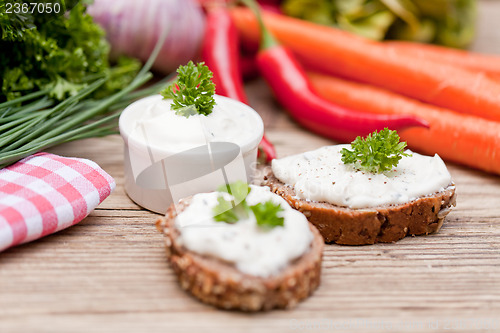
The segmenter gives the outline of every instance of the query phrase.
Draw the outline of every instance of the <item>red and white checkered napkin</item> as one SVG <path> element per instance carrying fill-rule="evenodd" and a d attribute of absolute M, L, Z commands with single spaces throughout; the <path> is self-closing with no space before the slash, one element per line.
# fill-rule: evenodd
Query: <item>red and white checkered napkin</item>
<path fill-rule="evenodd" d="M 93 161 L 77 158 L 68 158 L 46 153 L 38 153 L 22 160 L 0 171 L 0 251 L 15 245 L 31 241 L 53 233 L 78 223 L 84 218 L 112 192 L 115 187 L 115 181 Z"/>

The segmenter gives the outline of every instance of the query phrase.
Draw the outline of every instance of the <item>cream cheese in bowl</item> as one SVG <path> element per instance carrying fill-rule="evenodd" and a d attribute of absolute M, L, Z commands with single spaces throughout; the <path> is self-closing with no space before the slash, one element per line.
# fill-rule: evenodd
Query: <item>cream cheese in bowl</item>
<path fill-rule="evenodd" d="M 180 232 L 179 243 L 191 251 L 216 258 L 234 264 L 237 269 L 244 273 L 265 278 L 277 274 L 293 261 L 309 251 L 313 237 L 308 221 L 304 215 L 290 207 L 284 199 L 270 191 L 268 187 L 261 187 L 250 185 L 251 190 L 246 199 L 247 205 L 253 205 L 271 200 L 275 204 L 279 204 L 283 210 L 280 214 L 284 219 L 283 226 L 277 226 L 269 230 L 263 230 L 257 225 L 255 217 L 252 213 L 246 218 L 231 224 L 215 221 L 213 217 L 213 209 L 218 203 L 217 199 L 220 193 L 216 192 L 197 194 L 193 196 L 189 205 L 176 218 L 175 223 L 176 227 Z"/>
<path fill-rule="evenodd" d="M 354 166 L 344 164 L 341 159 L 341 151 L 343 147 L 349 149 L 351 145 L 336 145 L 323 147 L 313 151 L 273 160 L 272 165 L 273 174 L 282 182 L 293 187 L 298 198 L 318 202 L 327 202 L 332 204 L 356 209 L 382 206 L 403 204 L 424 196 L 433 194 L 442 191 L 452 183 L 451 176 L 442 160 L 437 154 L 433 156 L 426 156 L 406 150 L 412 156 L 403 156 L 398 165 L 390 170 L 379 174 L 372 173 L 356 170 Z"/>
<path fill-rule="evenodd" d="M 136 203 L 155 212 L 164 213 L 170 204 L 195 193 L 212 191 L 222 184 L 239 180 L 251 182 L 255 167 L 258 145 L 263 135 L 263 123 L 259 115 L 251 107 L 232 99 L 215 95 L 216 106 L 208 116 L 198 114 L 187 117 L 177 115 L 171 108 L 171 100 L 164 100 L 161 95 L 155 95 L 134 102 L 125 109 L 120 117 L 119 124 L 120 132 L 125 142 L 125 191 Z"/>

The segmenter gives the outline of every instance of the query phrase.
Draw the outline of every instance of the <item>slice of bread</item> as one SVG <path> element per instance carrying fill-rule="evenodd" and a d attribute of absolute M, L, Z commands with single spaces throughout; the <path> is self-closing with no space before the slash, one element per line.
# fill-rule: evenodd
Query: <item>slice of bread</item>
<path fill-rule="evenodd" d="M 181 287 L 202 301 L 220 308 L 236 310 L 253 311 L 269 310 L 275 308 L 289 308 L 295 306 L 299 301 L 308 297 L 319 286 L 323 245 L 323 239 L 315 227 L 309 224 L 313 237 L 309 251 L 293 262 L 277 275 L 266 278 L 259 277 L 243 273 L 231 264 L 215 258 L 198 254 L 188 250 L 179 243 L 180 230 L 174 225 L 177 214 L 183 211 L 190 203 L 189 198 L 181 201 L 176 205 L 170 206 L 165 217 L 159 218 L 156 223 L 158 230 L 164 234 L 168 258 L 180 283 Z"/>
<path fill-rule="evenodd" d="M 444 219 L 456 202 L 455 185 L 451 184 L 443 191 L 425 196 L 404 204 L 383 206 L 374 208 L 354 209 L 338 206 L 324 202 L 313 202 L 297 198 L 293 188 L 283 183 L 270 172 L 264 178 L 263 185 L 270 187 L 271 191 L 283 197 L 291 206 L 304 214 L 312 224 L 316 226 L 323 237 L 326 243 L 335 243 L 345 245 L 365 245 L 380 242 L 395 242 L 409 235 L 425 235 L 439 231 Z"/>

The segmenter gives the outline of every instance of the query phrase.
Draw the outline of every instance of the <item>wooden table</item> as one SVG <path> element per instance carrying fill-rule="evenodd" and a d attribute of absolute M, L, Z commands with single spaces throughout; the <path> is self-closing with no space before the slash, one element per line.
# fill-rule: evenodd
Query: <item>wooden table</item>
<path fill-rule="evenodd" d="M 10 249 L 0 254 L 0 332 L 220 332 L 226 329 L 231 332 L 341 331 L 354 332 L 448 331 L 454 327 L 466 332 L 482 327 L 484 331 L 500 331 L 500 177 L 448 164 L 458 189 L 458 204 L 438 234 L 425 237 L 410 237 L 393 244 L 381 244 L 359 247 L 328 245 L 325 250 L 321 286 L 313 296 L 292 310 L 253 314 L 220 311 L 199 302 L 181 290 L 166 260 L 162 238 L 153 225 L 156 215 L 140 208 L 127 197 L 123 189 L 122 142 L 119 136 L 67 144 L 52 151 L 59 154 L 89 158 L 98 163 L 116 179 L 117 189 L 91 215 L 74 227 L 37 241 Z M 264 118 L 269 138 L 275 143 L 280 157 L 333 143 L 303 130 L 293 123 L 275 103 L 261 80 L 247 84 L 251 102 Z M 475 49 L 500 53 L 500 2 L 482 1 L 480 9 L 480 30 Z"/>

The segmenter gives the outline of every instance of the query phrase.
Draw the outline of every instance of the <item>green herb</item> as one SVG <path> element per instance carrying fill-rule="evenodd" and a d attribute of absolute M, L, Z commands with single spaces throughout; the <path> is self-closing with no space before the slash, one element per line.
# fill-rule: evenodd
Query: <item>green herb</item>
<path fill-rule="evenodd" d="M 264 203 L 259 203 L 250 207 L 254 214 L 258 225 L 265 228 L 273 228 L 277 226 L 284 226 L 284 218 L 278 216 L 278 213 L 282 212 L 283 210 L 279 204 L 275 204 L 271 201 L 267 201 Z"/>
<path fill-rule="evenodd" d="M 223 195 L 219 195 L 218 200 L 218 205 L 214 209 L 214 219 L 219 222 L 234 223 L 241 219 L 248 218 L 248 206 L 245 200 L 246 197 L 250 191 L 248 184 L 241 181 L 238 181 L 218 188 L 218 192 L 223 192 L 228 193 L 233 196 L 233 200 L 226 200 Z"/>
<path fill-rule="evenodd" d="M 244 203 L 244 201 L 246 197 L 250 191 L 250 188 L 247 183 L 246 183 L 242 181 L 237 181 L 230 184 L 220 186 L 217 190 L 219 192 L 225 192 L 231 194 L 234 198 L 237 203 Z"/>
<path fill-rule="evenodd" d="M 404 153 L 406 142 L 401 142 L 397 131 L 393 131 L 386 128 L 379 132 L 376 131 L 370 134 L 364 139 L 358 136 L 351 144 L 353 150 L 349 150 L 345 148 L 341 149 L 342 161 L 346 164 L 354 164 L 357 169 L 375 173 L 380 173 L 389 170 L 397 165 L 402 157 L 411 155 Z"/>
<path fill-rule="evenodd" d="M 137 74 L 139 62 L 132 60 L 122 60 L 118 66 L 110 67 L 107 63 L 107 45 L 89 16 L 85 14 L 82 6 L 78 3 L 69 14 L 54 18 L 29 30 L 12 27 L 8 30 L 8 21 L 1 21 L 6 17 L 0 17 L 0 26 L 4 34 L 16 39 L 16 43 L 1 39 L 0 70 L 4 73 L 2 91 L 0 98 L 8 100 L 0 104 L 0 169 L 41 150 L 66 142 L 118 133 L 117 122 L 120 110 L 136 99 L 160 92 L 170 82 L 168 77 L 145 89 L 134 91 L 152 78 L 152 74 L 148 72 L 162 45 L 158 43 L 147 62 Z M 19 66 L 11 68 L 3 64 L 19 61 Z M 58 39 L 67 41 L 62 49 Z M 12 76 L 16 70 L 18 74 L 15 81 Z M 22 50 L 31 50 L 24 55 Z"/>
<path fill-rule="evenodd" d="M 7 1 L 1 0 L 0 3 L 0 23 L 1 39 L 6 40 L 13 41 L 22 39 L 23 34 L 24 30 L 34 28 L 34 17 L 28 13 L 24 13 L 21 11 L 18 12 L 12 11 L 12 7 L 14 7 L 17 2 L 20 6 L 23 3 L 19 1 L 10 1 L 8 5 L 11 5 L 11 13 L 7 13 Z"/>
<path fill-rule="evenodd" d="M 284 218 L 277 215 L 283 210 L 279 204 L 276 204 L 271 201 L 267 201 L 264 203 L 259 203 L 255 205 L 249 206 L 246 201 L 246 197 L 250 191 L 250 187 L 244 182 L 239 181 L 234 183 L 223 186 L 218 189 L 219 192 L 225 192 L 231 194 L 234 200 L 226 200 L 223 195 L 219 195 L 218 200 L 218 205 L 214 207 L 213 212 L 215 221 L 228 223 L 232 224 L 237 222 L 238 220 L 248 218 L 249 212 L 252 211 L 256 219 L 256 222 L 258 226 L 264 229 L 271 229 L 277 226 L 284 226 Z"/>
<path fill-rule="evenodd" d="M 117 66 L 112 68 L 109 63 L 108 58 L 110 47 L 105 38 L 105 33 L 86 12 L 86 8 L 81 2 L 75 5 L 67 15 L 55 16 L 37 12 L 15 13 L 6 13 L 6 3 L 2 2 L 0 9 L 0 25 L 2 37 L 0 41 L 0 70 L 1 84 L 0 101 L 11 100 L 39 90 L 48 89 L 47 93 L 53 100 L 61 101 L 68 97 L 76 94 L 96 78 L 108 78 L 98 90 L 94 91 L 92 95 L 98 97 L 106 97 L 122 89 L 131 82 L 140 67 L 140 62 L 131 59 L 119 62 Z M 27 4 L 20 0 L 12 0 L 12 4 Z"/>
<path fill-rule="evenodd" d="M 240 218 L 236 211 L 235 207 L 233 205 L 232 201 L 225 199 L 222 195 L 218 197 L 218 205 L 214 207 L 213 211 L 214 215 L 214 220 L 220 222 L 224 222 L 232 224 L 237 222 Z"/>
<path fill-rule="evenodd" d="M 197 114 L 209 115 L 212 111 L 215 104 L 214 96 L 215 92 L 215 85 L 212 81 L 213 74 L 207 66 L 202 62 L 195 65 L 191 60 L 186 66 L 180 66 L 177 71 L 178 76 L 175 82 L 160 93 L 166 99 L 170 98 L 173 99 L 172 109 L 176 110 L 176 114 L 187 117 Z"/>

